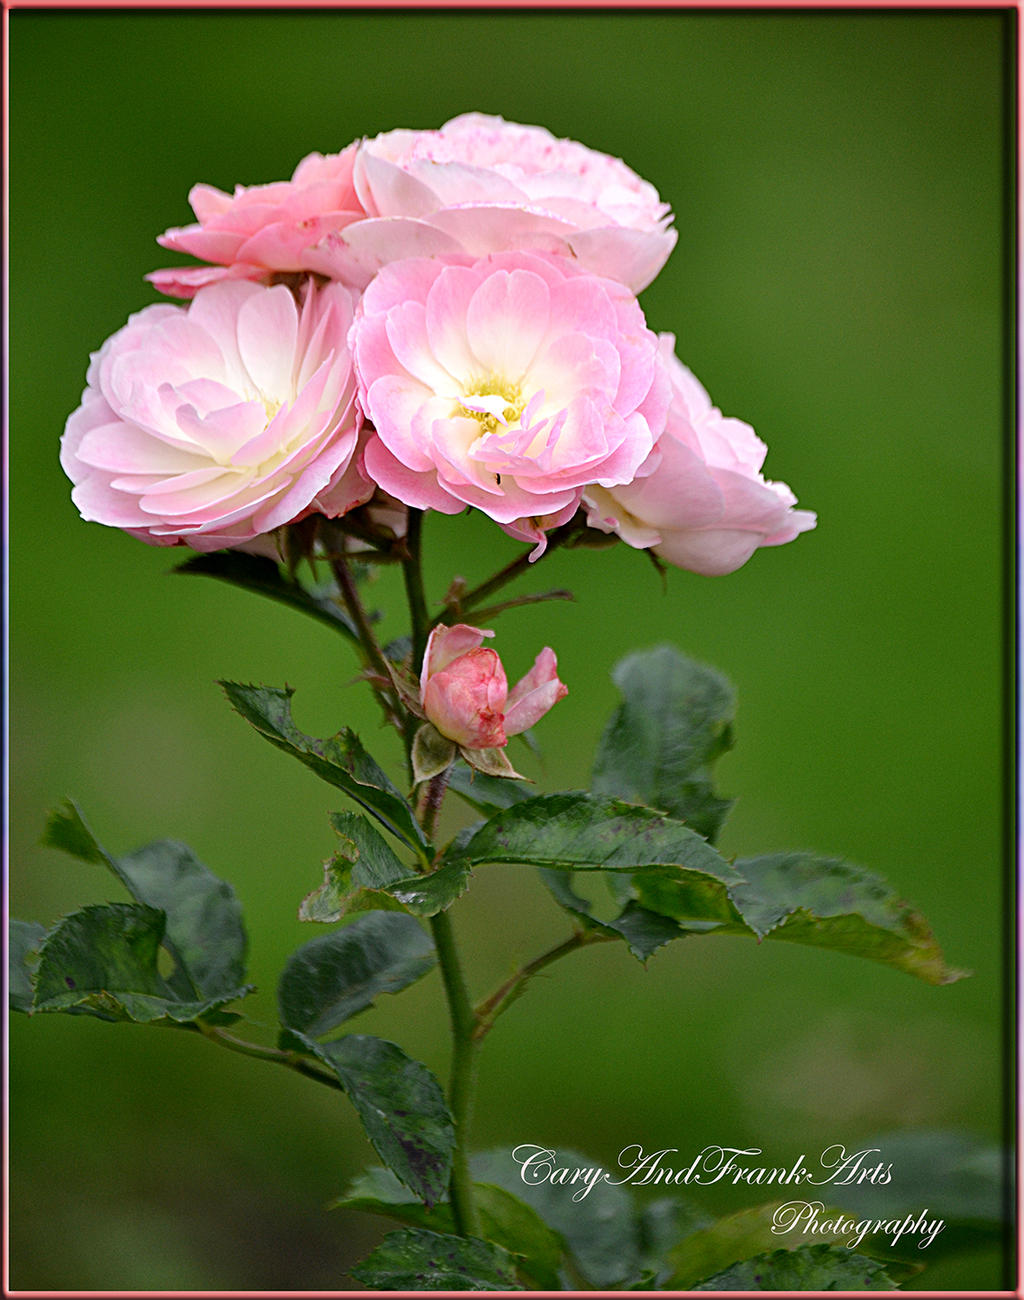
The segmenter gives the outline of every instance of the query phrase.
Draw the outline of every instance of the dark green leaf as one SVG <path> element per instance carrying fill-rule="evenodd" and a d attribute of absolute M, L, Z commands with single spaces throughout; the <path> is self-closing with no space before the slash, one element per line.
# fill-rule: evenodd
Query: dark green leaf
<path fill-rule="evenodd" d="M 305 735 L 293 722 L 290 700 L 293 690 L 220 682 L 229 699 L 238 712 L 262 735 L 274 745 L 297 758 L 324 780 L 342 790 L 376 818 L 390 831 L 418 852 L 425 847 L 425 839 L 409 805 L 386 775 L 366 752 L 353 732 L 346 727 L 329 739 L 319 740 Z"/>
<path fill-rule="evenodd" d="M 430 917 L 446 909 L 465 892 L 471 872 L 467 862 L 455 860 L 433 872 L 419 876 L 407 877 L 388 886 L 388 892 L 409 911 L 419 916 Z"/>
<path fill-rule="evenodd" d="M 490 814 L 510 807 L 531 797 L 530 793 L 520 784 L 505 779 L 490 777 L 473 770 L 462 760 L 458 760 L 453 768 L 449 780 L 449 788 L 459 794 L 468 804 L 481 813 Z"/>
<path fill-rule="evenodd" d="M 473 1194 L 479 1218 L 481 1236 L 503 1247 L 516 1257 L 516 1268 L 532 1290 L 560 1290 L 559 1270 L 564 1243 L 530 1206 L 507 1190 L 491 1184 L 474 1183 Z M 373 1167 L 359 1177 L 344 1196 L 333 1203 L 332 1208 L 345 1208 L 383 1215 L 412 1227 L 421 1227 L 444 1233 L 455 1232 L 450 1204 L 445 1200 L 428 1210 L 387 1170 Z"/>
<path fill-rule="evenodd" d="M 667 908 L 670 901 L 685 902 L 687 917 L 720 923 L 736 919 L 724 886 L 739 883 L 741 877 L 703 838 L 679 822 L 644 807 L 582 793 L 539 796 L 494 815 L 449 854 L 475 865 L 491 862 L 517 863 L 561 869 L 631 871 L 638 903 L 664 915 L 677 916 Z M 660 891 L 662 905 L 652 907 L 637 882 L 643 881 Z"/>
<path fill-rule="evenodd" d="M 587 1191 L 582 1183 L 562 1184 L 544 1177 L 534 1182 L 523 1178 L 524 1167 L 505 1148 L 472 1156 L 470 1168 L 476 1181 L 502 1186 L 534 1209 L 545 1223 L 565 1240 L 579 1273 L 597 1290 L 634 1279 L 640 1272 L 640 1241 L 632 1196 L 625 1187 L 599 1180 Z M 552 1155 L 550 1171 L 600 1168 L 597 1163 L 569 1150 L 559 1148 Z M 548 1166 L 533 1165 L 534 1172 L 548 1173 Z"/>
<path fill-rule="evenodd" d="M 949 969 L 925 919 L 908 907 L 882 878 L 853 864 L 808 853 L 782 853 L 738 860 L 735 865 L 745 882 L 731 887 L 729 893 L 745 924 L 758 936 L 830 948 L 879 961 L 940 986 L 963 977 L 965 972 Z"/>
<path fill-rule="evenodd" d="M 76 805 L 67 800 L 50 816 L 43 842 L 90 862 L 104 862 L 137 902 L 166 913 L 164 944 L 179 966 L 170 980 L 179 997 L 189 1000 L 239 995 L 245 976 L 247 941 L 240 905 L 231 886 L 211 873 L 184 844 L 168 840 L 158 841 L 116 859 L 99 844 Z"/>
<path fill-rule="evenodd" d="M 522 1289 L 515 1279 L 514 1263 L 506 1251 L 493 1243 L 475 1238 L 454 1236 L 421 1229 L 405 1229 L 389 1234 L 378 1248 L 362 1263 L 350 1270 L 357 1279 L 371 1289 L 391 1291 L 502 1291 Z"/>
<path fill-rule="evenodd" d="M 299 910 L 299 919 L 331 923 L 356 912 L 376 909 L 395 910 L 402 906 L 385 891 L 390 884 L 407 879 L 409 869 L 403 865 L 385 840 L 364 817 L 354 813 L 330 814 L 330 820 L 340 840 L 337 852 L 324 863 L 325 882 L 303 900 Z"/>
<path fill-rule="evenodd" d="M 740 1262 L 692 1287 L 693 1291 L 781 1291 L 792 1293 L 811 1291 L 874 1291 L 894 1289 L 894 1281 L 877 1261 L 845 1249 L 820 1243 L 793 1250 L 781 1249 Z"/>
<path fill-rule="evenodd" d="M 31 1014 L 33 1001 L 32 968 L 36 954 L 46 935 L 46 929 L 41 925 L 12 918 L 9 923 L 8 936 L 8 961 L 9 1009 Z"/>
<path fill-rule="evenodd" d="M 324 1044 L 300 1035 L 303 1045 L 333 1070 L 360 1116 L 368 1137 L 383 1162 L 430 1207 L 446 1194 L 455 1140 L 454 1125 L 438 1080 L 425 1066 L 409 1057 L 395 1044 L 370 1036 L 349 1035 Z"/>
<path fill-rule="evenodd" d="M 426 974 L 437 961 L 432 940 L 416 919 L 402 913 L 373 912 L 358 917 L 345 927 L 315 938 L 298 949 L 288 960 L 279 983 L 278 996 L 281 1022 L 289 1029 L 314 1038 L 323 1035 L 370 1006 L 378 993 L 396 993 Z"/>
<path fill-rule="evenodd" d="M 572 890 L 572 872 L 541 868 L 540 876 L 560 905 L 582 922 L 585 928 L 598 930 L 625 940 L 631 953 L 641 962 L 646 962 L 657 949 L 685 932 L 669 917 L 648 910 L 631 901 L 627 903 L 618 916 L 602 922 L 592 915 L 592 905 Z"/>
<path fill-rule="evenodd" d="M 142 1023 L 163 1020 L 179 1023 L 190 1021 L 243 993 L 243 989 L 232 990 L 221 996 L 187 1001 L 158 971 L 157 958 L 165 927 L 165 913 L 141 904 L 111 904 L 88 907 L 65 919 L 52 930 L 42 944 L 35 982 L 34 1011 L 50 1012 L 80 1009 L 107 1019 L 130 1020 Z"/>
<path fill-rule="evenodd" d="M 669 645 L 651 650 L 632 654 L 618 663 L 612 677 L 624 697 L 601 739 L 595 763 L 592 786 L 594 792 L 657 808 L 684 822 L 713 841 L 733 803 L 712 793 L 711 764 L 731 747 L 735 701 L 731 685 L 717 672 L 691 660 Z"/>
<path fill-rule="evenodd" d="M 252 555 L 234 550 L 196 554 L 172 571 L 187 574 L 204 574 L 220 579 L 238 587 L 257 593 L 301 611 L 340 632 L 351 640 L 358 641 L 358 635 L 349 618 L 329 595 L 309 591 L 298 582 L 284 576 L 278 564 L 268 557 Z"/>

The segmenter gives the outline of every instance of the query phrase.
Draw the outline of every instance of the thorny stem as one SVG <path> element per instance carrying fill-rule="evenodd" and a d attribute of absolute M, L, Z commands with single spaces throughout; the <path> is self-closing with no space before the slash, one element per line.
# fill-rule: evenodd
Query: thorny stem
<path fill-rule="evenodd" d="M 451 771 L 450 766 L 429 781 L 418 814 L 419 819 L 428 843 L 432 840 L 436 826 L 437 820 L 447 787 Z"/>
<path fill-rule="evenodd" d="M 440 614 L 430 621 L 430 628 L 452 616 L 460 617 L 519 575 L 531 568 L 530 551 L 526 551 L 487 580 L 445 604 Z M 581 531 L 583 526 L 574 518 L 551 532 L 548 538 L 546 549 L 534 564 L 539 562 Z"/>
<path fill-rule="evenodd" d="M 479 1226 L 468 1162 L 468 1135 L 475 1083 L 477 1043 L 474 1036 L 476 1021 L 466 985 L 449 914 L 443 911 L 429 919 L 448 1005 L 452 1039 L 452 1053 L 448 1100 L 455 1127 L 455 1141 L 449 1187 L 449 1197 L 456 1231 L 464 1236 L 478 1236 Z M 410 508 L 405 541 L 406 552 L 402 562 L 411 623 L 412 661 L 414 669 L 421 664 L 430 627 L 423 581 L 421 547 L 422 512 Z M 427 839 L 432 839 L 449 777 L 448 769 L 432 779 L 428 786 L 418 816 Z M 410 749 L 417 719 L 411 718 L 405 732 Z"/>
<path fill-rule="evenodd" d="M 403 572 L 411 619 L 412 641 L 412 662 L 414 669 L 421 665 L 431 624 L 426 603 L 423 581 L 421 556 L 422 512 L 417 509 L 409 508 L 405 544 L 406 555 L 403 559 Z"/>
<path fill-rule="evenodd" d="M 331 568 L 347 611 L 357 631 L 367 665 L 386 682 L 390 682 L 391 675 L 382 650 L 378 643 L 369 619 L 363 607 L 354 578 L 343 556 L 331 555 L 330 560 Z M 390 692 L 374 686 L 374 691 L 381 703 L 389 722 L 394 722 L 401 730 L 399 703 Z"/>
<path fill-rule="evenodd" d="M 576 930 L 570 938 L 527 963 L 497 989 L 493 994 L 478 1005 L 475 1011 L 476 1025 L 474 1033 L 478 1043 L 490 1031 L 496 1020 L 524 991 L 529 980 L 547 966 L 578 949 L 599 942 L 611 941 L 613 936 L 594 931 Z"/>

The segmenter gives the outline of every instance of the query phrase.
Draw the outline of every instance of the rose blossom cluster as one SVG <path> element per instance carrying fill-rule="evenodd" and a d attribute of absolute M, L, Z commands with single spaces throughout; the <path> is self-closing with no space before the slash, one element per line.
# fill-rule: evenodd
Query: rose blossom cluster
<path fill-rule="evenodd" d="M 669 211 L 653 187 L 618 160 L 544 130 L 470 112 L 433 131 L 397 130 L 353 143 L 336 155 L 305 157 L 289 181 L 224 191 L 200 184 L 189 195 L 197 221 L 160 236 L 162 246 L 200 258 L 204 265 L 157 271 L 149 279 L 185 305 L 156 304 L 139 312 L 93 356 L 82 403 L 68 420 L 60 455 L 82 517 L 121 528 L 150 543 L 196 548 L 260 547 L 274 531 L 316 513 L 334 519 L 371 500 L 452 514 L 474 506 L 540 555 L 549 531 L 573 518 L 686 569 L 711 575 L 735 570 L 759 547 L 787 542 L 815 524 L 786 486 L 761 476 L 766 448 L 746 423 L 723 416 L 675 354 L 673 336 L 651 332 L 636 297 L 662 268 L 676 241 Z M 480 666 L 493 653 L 475 648 L 466 666 Z"/>

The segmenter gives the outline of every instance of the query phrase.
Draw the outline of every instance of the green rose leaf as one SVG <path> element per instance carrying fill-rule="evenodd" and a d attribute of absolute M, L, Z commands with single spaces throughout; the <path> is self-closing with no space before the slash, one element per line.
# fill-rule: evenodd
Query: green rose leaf
<path fill-rule="evenodd" d="M 472 1188 L 482 1237 L 503 1247 L 516 1257 L 516 1269 L 531 1290 L 561 1290 L 559 1270 L 565 1245 L 559 1235 L 546 1225 L 536 1211 L 506 1189 L 491 1184 L 475 1183 Z M 412 1227 L 423 1227 L 445 1234 L 456 1231 L 450 1205 L 446 1199 L 428 1210 L 411 1195 L 387 1169 L 373 1168 L 364 1172 L 331 1207 L 358 1210 L 388 1217 Z"/>
<path fill-rule="evenodd" d="M 671 1273 L 661 1285 L 668 1290 L 694 1290 L 698 1283 L 717 1276 L 735 1264 L 780 1251 L 780 1237 L 785 1237 L 780 1253 L 791 1253 L 810 1246 L 828 1246 L 845 1247 L 856 1234 L 851 1225 L 857 1218 L 845 1209 L 823 1206 L 816 1215 L 819 1226 L 812 1241 L 807 1241 L 807 1233 L 792 1225 L 783 1233 L 773 1231 L 776 1213 L 785 1204 L 782 1200 L 742 1210 L 719 1219 L 707 1227 L 690 1233 L 668 1252 L 667 1261 Z M 891 1276 L 902 1278 L 909 1275 L 903 1266 L 886 1261 Z M 862 1254 L 876 1255 L 874 1247 L 866 1241 L 859 1244 Z M 783 1225 L 792 1223 L 789 1215 L 784 1215 L 781 1221 Z"/>
<path fill-rule="evenodd" d="M 580 921 L 588 929 L 593 929 L 625 940 L 631 953 L 641 962 L 646 962 L 661 946 L 685 933 L 674 920 L 657 912 L 649 911 L 630 900 L 616 918 L 601 922 L 592 915 L 592 904 L 572 890 L 572 872 L 541 868 L 540 876 L 558 903 Z"/>
<path fill-rule="evenodd" d="M 396 993 L 425 975 L 437 961 L 432 940 L 415 918 L 401 913 L 373 912 L 358 917 L 345 927 L 313 939 L 298 949 L 288 960 L 279 982 L 278 997 L 281 1022 L 288 1029 L 316 1039 L 372 1005 L 378 993 Z"/>
<path fill-rule="evenodd" d="M 522 1289 L 516 1281 L 514 1263 L 508 1252 L 492 1242 L 470 1237 L 459 1237 L 421 1229 L 406 1229 L 391 1233 L 365 1261 L 351 1270 L 353 1275 L 370 1289 L 397 1291 L 502 1291 Z"/>
<path fill-rule="evenodd" d="M 730 896 L 746 926 L 757 936 L 829 948 L 879 961 L 938 986 L 956 981 L 967 973 L 949 968 L 925 919 L 905 904 L 882 878 L 852 863 L 807 853 L 781 853 L 738 860 L 735 865 L 745 882 L 730 888 Z"/>
<path fill-rule="evenodd" d="M 33 969 L 35 957 L 48 931 L 41 925 L 12 918 L 9 923 L 8 936 L 8 999 L 10 1009 L 28 1014 L 32 1012 L 33 994 Z"/>
<path fill-rule="evenodd" d="M 883 1265 L 872 1258 L 820 1242 L 793 1250 L 779 1249 L 733 1265 L 691 1288 L 695 1291 L 769 1291 L 795 1293 L 809 1291 L 874 1291 L 894 1289 L 894 1281 Z"/>
<path fill-rule="evenodd" d="M 423 917 L 433 916 L 451 906 L 466 890 L 471 872 L 468 863 L 457 860 L 444 865 L 437 870 L 420 876 L 409 877 L 388 886 L 388 893 L 410 912 Z"/>
<path fill-rule="evenodd" d="M 488 776 L 473 769 L 460 759 L 453 767 L 449 780 L 449 788 L 454 791 L 475 810 L 486 815 L 508 808 L 531 797 L 522 786 L 513 781 Z"/>
<path fill-rule="evenodd" d="M 594 792 L 661 809 L 713 841 L 734 802 L 713 794 L 710 766 L 733 745 L 732 722 L 736 704 L 732 688 L 723 676 L 667 645 L 630 655 L 616 665 L 612 677 L 623 698 L 600 740 L 591 784 Z"/>
<path fill-rule="evenodd" d="M 663 915 L 673 916 L 666 903 L 678 895 L 685 899 L 687 916 L 720 924 L 737 918 L 728 900 L 725 887 L 740 883 L 741 877 L 701 836 L 679 822 L 650 809 L 584 793 L 574 792 L 535 797 L 498 813 L 449 850 L 451 858 L 474 866 L 493 862 L 516 863 L 550 868 L 642 873 L 642 880 L 658 884 L 665 905 L 649 908 Z M 636 886 L 637 901 L 646 908 L 649 904 Z"/>
<path fill-rule="evenodd" d="M 544 1222 L 566 1243 L 577 1271 L 596 1289 L 612 1287 L 638 1277 L 640 1270 L 640 1239 L 632 1194 L 624 1187 L 600 1181 L 576 1201 L 572 1197 L 583 1187 L 556 1184 L 546 1179 L 533 1182 L 523 1180 L 523 1168 L 505 1148 L 471 1156 L 470 1167 L 475 1180 L 502 1187 L 533 1208 Z M 570 1150 L 559 1147 L 552 1159 L 553 1166 L 580 1169 L 597 1169 L 598 1163 Z"/>
<path fill-rule="evenodd" d="M 455 1141 L 454 1124 L 438 1080 L 425 1066 L 411 1058 L 394 1044 L 371 1036 L 348 1035 L 323 1045 L 300 1033 L 294 1038 L 333 1071 L 359 1115 L 375 1151 L 396 1176 L 430 1207 L 446 1195 Z"/>
<path fill-rule="evenodd" d="M 188 1000 L 158 970 L 158 953 L 164 937 L 166 920 L 164 912 L 141 904 L 92 905 L 64 919 L 50 932 L 42 944 L 34 983 L 35 989 L 33 1008 L 35 1012 L 84 1011 L 107 1019 L 148 1023 L 156 1021 L 183 1023 L 194 1020 L 240 994 L 234 989 L 220 996 Z"/>
<path fill-rule="evenodd" d="M 324 882 L 304 899 L 299 910 L 299 920 L 333 923 L 350 914 L 375 909 L 396 910 L 402 906 L 386 892 L 390 885 L 408 878 L 408 871 L 384 839 L 364 817 L 355 813 L 330 814 L 330 821 L 339 837 L 339 848 L 324 864 Z"/>
<path fill-rule="evenodd" d="M 306 736 L 294 723 L 291 710 L 292 690 L 222 681 L 221 685 L 235 709 L 268 741 L 298 759 L 325 781 L 341 789 L 390 831 L 419 854 L 427 844 L 410 806 L 383 771 L 363 748 L 357 736 L 346 727 L 330 738 L 321 740 Z"/>
<path fill-rule="evenodd" d="M 297 581 L 284 576 L 278 563 L 268 557 L 253 555 L 233 550 L 196 554 L 172 571 L 181 574 L 205 574 L 246 590 L 260 594 L 305 613 L 358 644 L 358 634 L 350 619 L 330 596 L 309 591 Z"/>
<path fill-rule="evenodd" d="M 42 842 L 86 861 L 106 865 L 136 902 L 165 913 L 163 944 L 177 964 L 167 981 L 177 997 L 185 1002 L 212 999 L 222 1002 L 245 995 L 247 940 L 241 907 L 232 887 L 209 871 L 184 844 L 169 840 L 157 841 L 116 859 L 98 841 L 75 804 L 68 799 L 50 815 Z"/>

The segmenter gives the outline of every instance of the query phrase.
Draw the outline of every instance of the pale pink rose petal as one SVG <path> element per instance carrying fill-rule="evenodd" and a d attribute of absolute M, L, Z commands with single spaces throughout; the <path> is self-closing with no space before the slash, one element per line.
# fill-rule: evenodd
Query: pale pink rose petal
<path fill-rule="evenodd" d="M 316 270 L 306 252 L 366 214 L 353 185 L 353 169 L 357 146 L 355 142 L 336 155 L 311 155 L 299 163 L 290 181 L 238 188 L 230 195 L 208 185 L 195 185 L 188 195 L 198 222 L 169 230 L 157 239 L 162 246 L 217 264 L 216 268 L 170 268 L 154 272 L 148 277 L 161 291 L 191 298 L 201 286 L 227 277 L 267 281 L 276 272 L 296 273 Z"/>
<path fill-rule="evenodd" d="M 355 191 L 366 215 L 348 225 L 342 233 L 344 244 L 335 243 L 329 273 L 352 277 L 357 287 L 365 286 L 367 271 L 403 257 L 459 250 L 475 257 L 513 249 L 574 258 L 584 269 L 624 284 L 637 293 L 661 268 L 675 243 L 669 210 L 652 188 L 621 161 L 570 140 L 559 140 L 542 128 L 505 122 L 501 118 L 471 112 L 457 117 L 437 131 L 394 130 L 361 143 L 352 169 Z M 414 248 L 382 227 L 386 222 L 403 220 L 430 227 L 453 242 L 444 249 Z M 328 236 L 318 249 L 326 255 L 337 236 Z"/>
<path fill-rule="evenodd" d="M 81 406 L 69 418 L 62 443 L 61 464 L 75 485 L 72 497 L 86 518 L 122 528 L 155 545 L 184 543 L 203 550 L 250 543 L 263 532 L 295 521 L 314 511 L 340 512 L 369 498 L 374 489 L 356 452 L 362 415 L 355 402 L 355 379 L 347 337 L 353 313 L 347 289 L 335 285 L 321 292 L 307 284 L 299 311 L 289 289 L 226 281 L 202 288 L 187 308 L 158 306 L 139 312 L 95 355 Z"/>
<path fill-rule="evenodd" d="M 505 731 L 508 736 L 522 733 L 536 724 L 556 702 L 568 695 L 568 689 L 557 677 L 557 657 L 552 649 L 545 647 L 537 657 L 531 670 L 509 692 L 505 710 Z"/>
<path fill-rule="evenodd" d="M 367 471 L 388 492 L 410 506 L 456 512 L 459 502 L 481 509 L 493 519 L 536 542 L 536 529 L 519 521 L 559 515 L 580 503 L 580 489 L 591 483 L 627 483 L 650 455 L 667 407 L 666 387 L 657 362 L 659 345 L 629 293 L 616 283 L 591 277 L 568 260 L 522 253 L 499 253 L 474 261 L 440 258 L 391 263 L 371 285 L 361 301 L 350 335 L 359 383 L 359 401 L 375 432 L 366 450 Z"/>
<path fill-rule="evenodd" d="M 479 648 L 483 643 L 484 639 L 495 635 L 494 631 L 481 629 L 464 624 L 450 626 L 438 625 L 430 633 L 425 650 L 421 679 L 421 689 L 425 688 L 428 677 L 446 667 L 455 659 L 471 650 Z"/>
<path fill-rule="evenodd" d="M 669 384 L 670 402 L 663 431 L 650 458 L 637 468 L 635 477 L 617 484 L 597 478 L 583 490 L 589 526 L 615 533 L 632 546 L 649 549 L 666 562 L 709 576 L 731 572 L 743 565 L 760 546 L 783 544 L 816 525 L 814 513 L 794 509 L 796 498 L 786 485 L 766 480 L 760 472 L 767 448 L 747 423 L 721 415 L 698 380 L 674 356 L 672 335 L 662 335 L 660 365 Z"/>

